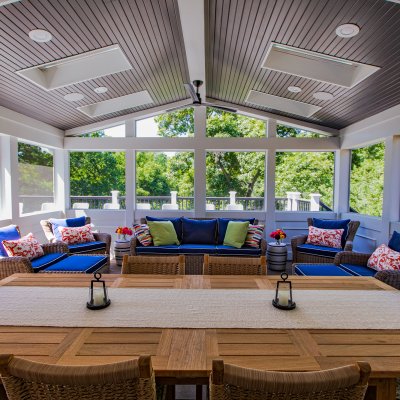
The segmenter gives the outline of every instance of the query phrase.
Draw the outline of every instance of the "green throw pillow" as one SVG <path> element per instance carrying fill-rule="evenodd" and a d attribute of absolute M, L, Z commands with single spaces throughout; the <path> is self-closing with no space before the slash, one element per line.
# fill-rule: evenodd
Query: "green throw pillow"
<path fill-rule="evenodd" d="M 179 245 L 179 241 L 174 227 L 171 221 L 147 221 L 150 231 L 153 240 L 154 246 L 173 245 Z"/>
<path fill-rule="evenodd" d="M 247 234 L 249 223 L 248 221 L 244 222 L 234 221 L 229 221 L 223 243 L 223 245 L 231 246 L 237 248 L 241 248 L 245 242 Z"/>

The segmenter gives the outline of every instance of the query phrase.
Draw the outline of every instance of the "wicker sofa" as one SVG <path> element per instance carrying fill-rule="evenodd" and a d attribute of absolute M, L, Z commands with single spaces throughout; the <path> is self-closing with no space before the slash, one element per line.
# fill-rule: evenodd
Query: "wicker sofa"
<path fill-rule="evenodd" d="M 164 256 L 168 254 L 172 255 L 185 254 L 185 274 L 196 274 L 201 275 L 203 270 L 204 254 L 208 254 L 228 256 L 253 257 L 259 257 L 266 254 L 266 240 L 262 239 L 259 248 L 245 247 L 238 249 L 228 246 L 224 246 L 221 241 L 219 234 L 219 227 L 218 220 L 228 220 L 220 217 L 217 221 L 217 228 L 215 232 L 215 239 L 213 243 L 208 245 L 193 243 L 170 246 L 142 246 L 134 237 L 131 241 L 131 255 L 157 255 Z M 211 220 L 207 218 L 191 218 L 190 220 L 198 221 Z M 147 224 L 146 218 L 142 218 L 140 224 Z M 254 225 L 258 223 L 256 219 L 250 219 Z M 236 219 L 228 219 L 234 221 Z"/>

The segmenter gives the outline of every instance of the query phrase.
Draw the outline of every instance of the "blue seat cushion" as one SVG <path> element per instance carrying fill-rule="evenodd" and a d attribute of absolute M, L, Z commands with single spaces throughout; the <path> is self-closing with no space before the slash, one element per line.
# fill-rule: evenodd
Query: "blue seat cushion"
<path fill-rule="evenodd" d="M 181 244 L 207 244 L 211 245 L 216 244 L 216 233 L 217 221 L 216 219 L 204 220 L 195 220 L 186 218 L 182 218 L 182 239 Z"/>
<path fill-rule="evenodd" d="M 146 220 L 149 221 L 171 221 L 174 227 L 179 241 L 183 240 L 182 239 L 182 219 L 181 217 L 175 218 L 158 218 L 154 217 L 146 216 Z"/>
<path fill-rule="evenodd" d="M 223 218 L 219 218 L 217 219 L 218 229 L 218 244 L 223 244 L 227 228 L 230 221 L 249 222 L 250 224 L 254 224 L 256 218 L 242 219 Z"/>
<path fill-rule="evenodd" d="M 177 245 L 166 245 L 162 246 L 136 246 L 136 254 L 149 254 L 147 255 L 156 254 L 180 254 L 179 247 L 181 246 Z"/>
<path fill-rule="evenodd" d="M 31 260 L 31 264 L 34 271 L 35 272 L 37 272 L 50 266 L 68 257 L 68 253 L 49 253 L 35 259 Z"/>
<path fill-rule="evenodd" d="M 252 247 L 246 247 L 238 248 L 240 249 L 230 246 L 222 245 L 218 245 L 216 246 L 217 250 L 217 254 L 220 255 L 228 255 L 249 256 L 260 256 L 261 254 L 261 249 Z"/>
<path fill-rule="evenodd" d="M 20 239 L 20 234 L 17 226 L 15 225 L 11 225 L 4 227 L 0 228 L 0 257 L 8 257 L 8 255 L 2 243 L 3 240 L 15 240 Z"/>
<path fill-rule="evenodd" d="M 350 219 L 342 220 L 325 220 L 314 218 L 313 219 L 313 224 L 316 228 L 327 229 L 344 229 L 344 231 L 342 235 L 341 241 L 342 249 L 345 245 L 348 234 L 348 227 L 351 220 Z"/>
<path fill-rule="evenodd" d="M 62 260 L 45 269 L 44 272 L 60 272 L 83 273 L 93 273 L 97 271 L 107 264 L 107 257 L 103 256 L 81 256 L 73 255 L 69 256 Z"/>
<path fill-rule="evenodd" d="M 215 254 L 217 253 L 216 246 L 215 244 L 210 245 L 204 244 L 183 244 L 179 246 L 179 252 L 182 254 Z"/>
<path fill-rule="evenodd" d="M 297 246 L 297 251 L 301 253 L 314 255 L 318 256 L 329 257 L 334 258 L 337 253 L 343 251 L 343 249 L 341 248 L 335 248 L 310 244 L 304 244 Z"/>
<path fill-rule="evenodd" d="M 388 247 L 393 250 L 397 252 L 400 252 L 400 233 L 399 233 L 396 231 L 394 231 L 392 236 L 388 244 Z"/>
<path fill-rule="evenodd" d="M 96 250 L 101 250 L 106 248 L 106 243 L 100 241 L 96 241 L 94 242 L 90 242 L 77 244 L 69 245 L 68 246 L 70 253 L 85 253 Z"/>
<path fill-rule="evenodd" d="M 358 276 L 369 276 L 373 277 L 378 272 L 375 270 L 367 267 L 367 266 L 348 264 L 340 264 L 340 268 L 353 275 Z"/>
<path fill-rule="evenodd" d="M 303 276 L 354 276 L 346 271 L 333 264 L 297 264 L 295 268 L 295 274 Z"/>

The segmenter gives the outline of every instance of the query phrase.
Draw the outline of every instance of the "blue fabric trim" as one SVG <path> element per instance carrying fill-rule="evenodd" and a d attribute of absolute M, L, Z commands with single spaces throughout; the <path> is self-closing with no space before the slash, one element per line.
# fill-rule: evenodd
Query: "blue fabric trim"
<path fill-rule="evenodd" d="M 37 272 L 48 267 L 68 257 L 68 253 L 50 253 L 32 260 L 31 259 L 31 263 L 33 270 L 34 268 L 34 272 Z"/>
<path fill-rule="evenodd" d="M 342 248 L 345 246 L 346 241 L 348 234 L 348 227 L 351 220 L 350 219 L 342 220 L 325 220 L 314 218 L 313 219 L 313 226 L 323 229 L 344 229 L 341 242 Z"/>
<path fill-rule="evenodd" d="M 204 220 L 197 220 L 185 218 L 182 218 L 182 244 L 206 244 L 211 245 L 216 244 L 216 235 L 217 221 L 216 219 Z"/>
<path fill-rule="evenodd" d="M 155 254 L 180 254 L 179 247 L 181 246 L 177 245 L 168 245 L 166 246 L 137 246 L 136 249 L 136 254 L 150 254 L 148 255 Z"/>
<path fill-rule="evenodd" d="M 182 254 L 217 254 L 216 245 L 199 244 L 184 244 L 179 246 L 179 253 Z"/>
<path fill-rule="evenodd" d="M 397 252 L 400 252 L 400 233 L 399 233 L 396 231 L 394 231 L 392 236 L 388 244 L 388 247 L 393 250 Z"/>
<path fill-rule="evenodd" d="M 82 254 L 95 250 L 105 249 L 106 247 L 106 243 L 100 241 L 96 241 L 94 242 L 90 242 L 77 244 L 69 245 L 68 246 L 70 253 L 74 253 L 74 254 L 78 253 L 82 253 Z"/>
<path fill-rule="evenodd" d="M 310 244 L 303 244 L 298 246 L 297 245 L 297 250 L 299 253 L 316 255 L 319 256 L 329 257 L 334 258 L 337 253 L 343 251 L 342 248 L 335 248 L 323 246 L 319 246 Z"/>
<path fill-rule="evenodd" d="M 154 217 L 146 216 L 146 220 L 149 221 L 171 221 L 174 226 L 178 239 L 180 242 L 182 239 L 182 218 L 158 218 Z"/>
<path fill-rule="evenodd" d="M 261 254 L 261 249 L 257 248 L 249 247 L 236 248 L 231 246 L 222 245 L 218 245 L 216 246 L 217 250 L 217 254 L 220 255 L 235 255 L 242 256 L 240 255 L 247 256 L 260 256 Z"/>
<path fill-rule="evenodd" d="M 295 274 L 303 276 L 351 276 L 353 275 L 345 271 L 337 266 L 333 264 L 312 264 L 308 265 L 304 264 L 297 264 L 295 268 Z"/>
<path fill-rule="evenodd" d="M 374 277 L 377 272 L 377 271 L 366 266 L 359 265 L 345 264 L 340 264 L 340 268 L 353 275 L 358 276 L 363 276 Z"/>
<path fill-rule="evenodd" d="M 8 257 L 8 255 L 2 243 L 3 240 L 15 240 L 20 239 L 20 235 L 19 233 L 16 225 L 11 225 L 4 227 L 0 228 L 0 256 L 4 257 Z"/>
<path fill-rule="evenodd" d="M 66 219 L 66 223 L 68 227 L 81 227 L 85 225 L 86 221 L 86 217 L 84 216 L 81 217 L 73 218 Z"/>
<path fill-rule="evenodd" d="M 73 272 L 88 273 L 92 273 L 102 268 L 107 262 L 107 257 L 101 256 L 69 256 L 54 265 L 53 265 L 46 269 L 45 268 L 45 272 Z"/>
<path fill-rule="evenodd" d="M 247 222 L 247 221 L 251 224 L 253 225 L 255 221 L 255 218 L 243 219 L 222 218 L 218 218 L 217 220 L 218 228 L 218 244 L 223 244 L 228 224 L 230 221 Z"/>

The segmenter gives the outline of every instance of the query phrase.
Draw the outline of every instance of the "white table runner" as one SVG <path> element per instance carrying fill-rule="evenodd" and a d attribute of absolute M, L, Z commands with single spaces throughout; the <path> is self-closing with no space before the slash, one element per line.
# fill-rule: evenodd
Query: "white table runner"
<path fill-rule="evenodd" d="M 274 294 L 272 290 L 182 289 L 154 289 L 110 288 L 109 293 L 112 304 L 106 309 L 94 311 L 86 309 L 88 289 L 80 288 L 15 287 L 0 287 L 0 325 L 71 327 L 142 327 L 165 328 L 271 328 L 296 329 L 400 329 L 400 291 L 392 291 L 300 290 L 292 292 L 298 308 L 291 311 L 284 311 L 274 308 L 271 303 Z"/>

